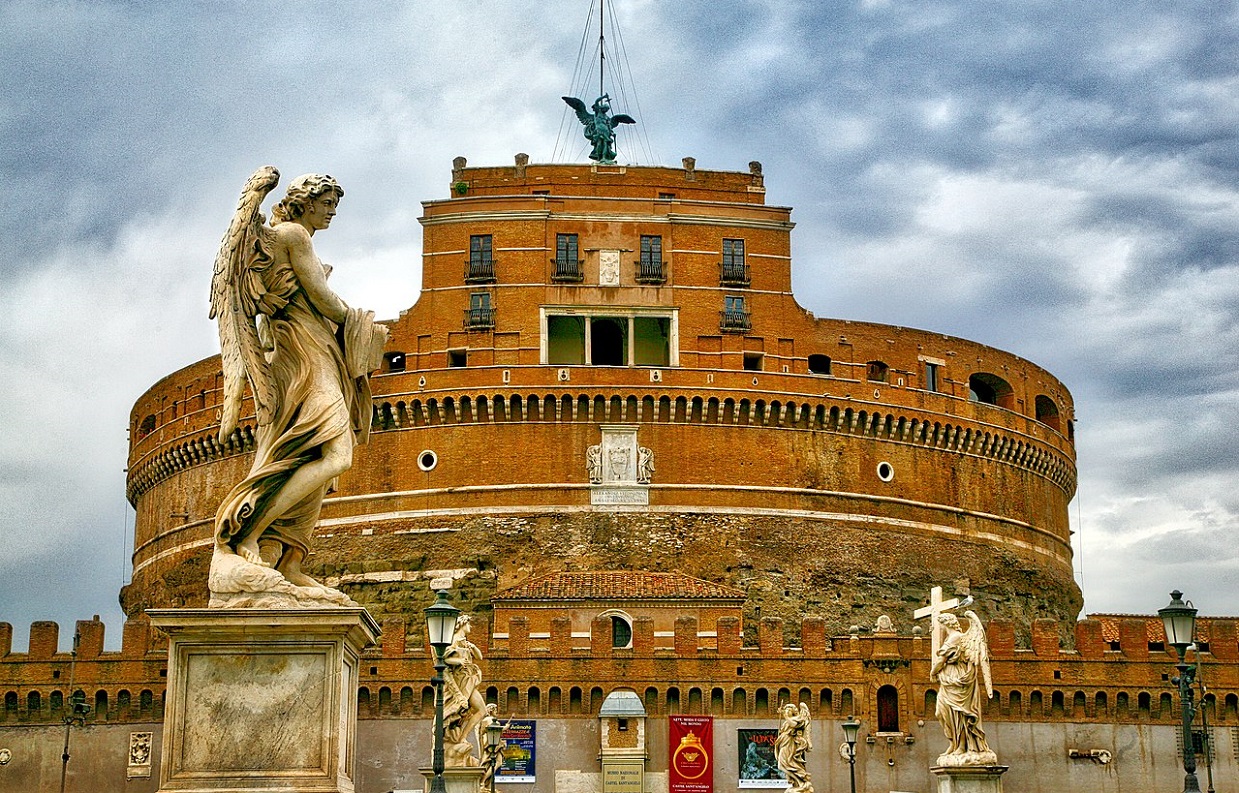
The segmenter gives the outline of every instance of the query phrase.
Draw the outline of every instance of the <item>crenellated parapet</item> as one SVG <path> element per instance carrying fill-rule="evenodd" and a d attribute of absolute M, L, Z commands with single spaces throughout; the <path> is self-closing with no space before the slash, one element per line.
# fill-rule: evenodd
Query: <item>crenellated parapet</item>
<path fill-rule="evenodd" d="M 501 712 L 524 716 L 595 717 L 603 698 L 615 688 L 633 689 L 642 697 L 650 714 L 709 713 L 722 717 L 773 717 L 780 701 L 805 700 L 822 716 L 873 716 L 879 697 L 895 697 L 906 719 L 932 719 L 935 688 L 928 679 L 930 640 L 919 632 L 883 633 L 867 629 L 840 636 L 827 636 L 822 619 L 808 618 L 790 632 L 781 619 L 765 618 L 747 636 L 736 616 L 720 616 L 707 631 L 696 617 L 677 617 L 671 637 L 657 638 L 650 616 L 635 618 L 630 646 L 614 647 L 613 620 L 599 614 L 585 631 L 574 631 L 566 616 L 550 620 L 549 631 L 530 632 L 527 617 L 512 617 L 503 635 L 479 623 L 471 636 L 483 651 L 487 701 L 499 703 Z M 1060 645 L 1061 626 L 1049 620 L 1036 621 L 1029 646 L 1016 646 L 1014 625 L 999 619 L 987 624 L 995 692 L 985 718 L 1001 721 L 1139 722 L 1175 724 L 1178 698 L 1163 676 L 1173 670 L 1174 654 L 1165 648 L 1159 621 L 1152 617 L 1100 615 L 1069 625 L 1075 647 Z M 58 651 L 59 625 L 51 622 L 33 623 L 26 653 L 12 653 L 12 627 L 0 622 L 0 723 L 58 723 L 74 690 L 83 691 L 95 722 L 159 721 L 162 715 L 167 640 L 143 618 L 126 622 L 120 651 L 104 651 L 104 624 L 95 619 L 76 623 L 79 640 L 72 690 L 69 684 L 71 653 Z M 422 627 L 391 617 L 383 622 L 382 642 L 362 657 L 359 704 L 362 718 L 428 718 L 432 712 L 432 655 Z M 1239 618 L 1200 620 L 1201 672 L 1207 682 L 1210 724 L 1239 727 Z"/>

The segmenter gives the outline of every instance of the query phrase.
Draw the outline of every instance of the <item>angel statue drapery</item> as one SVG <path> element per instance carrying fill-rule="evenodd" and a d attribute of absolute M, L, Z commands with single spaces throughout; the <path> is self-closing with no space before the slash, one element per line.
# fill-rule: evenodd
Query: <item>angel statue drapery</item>
<path fill-rule="evenodd" d="M 567 96 L 561 97 L 575 112 L 579 120 L 584 126 L 584 137 L 590 141 L 592 148 L 589 158 L 601 164 L 614 164 L 616 160 L 615 139 L 615 127 L 620 124 L 635 124 L 636 120 L 626 114 L 610 115 L 610 97 L 606 93 L 595 100 L 591 111 L 581 99 Z"/>
<path fill-rule="evenodd" d="M 780 708 L 781 721 L 775 741 L 775 752 L 778 768 L 785 776 L 788 782 L 787 793 L 813 793 L 814 789 L 810 774 L 807 769 L 808 753 L 813 748 L 810 734 L 811 716 L 807 703 L 801 702 L 798 707 L 795 703 L 786 703 Z"/>
<path fill-rule="evenodd" d="M 929 677 L 939 685 L 935 714 L 948 741 L 948 749 L 937 758 L 939 766 L 997 765 L 997 756 L 988 746 L 981 724 L 985 703 L 992 694 L 992 683 L 986 634 L 980 618 L 972 611 L 965 611 L 969 628 L 964 632 L 957 617 L 950 613 L 941 614 L 938 619 L 948 633 L 932 663 Z"/>
<path fill-rule="evenodd" d="M 257 428 L 254 460 L 248 476 L 225 496 L 216 514 L 213 555 L 209 580 L 212 607 L 354 605 L 347 596 L 316 581 L 302 570 L 324 495 L 332 481 L 351 466 L 354 445 L 367 442 L 371 413 L 368 374 L 379 366 L 388 331 L 369 312 L 351 308 L 326 285 L 330 270 L 314 253 L 312 235 L 328 227 L 344 192 L 331 176 L 311 174 L 293 179 L 284 198 L 273 208 L 270 226 L 260 211 L 261 203 L 280 180 L 277 169 L 265 166 L 249 178 L 216 260 L 211 290 L 211 317 L 218 320 L 224 382 L 219 440 L 224 443 L 237 429 L 246 382 L 251 386 Z"/>

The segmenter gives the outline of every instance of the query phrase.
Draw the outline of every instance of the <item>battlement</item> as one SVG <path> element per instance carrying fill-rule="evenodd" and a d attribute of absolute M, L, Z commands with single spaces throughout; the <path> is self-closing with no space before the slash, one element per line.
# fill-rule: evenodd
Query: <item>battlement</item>
<path fill-rule="evenodd" d="M 482 649 L 488 700 L 513 714 L 569 716 L 595 714 L 609 688 L 630 688 L 641 694 L 651 715 L 688 711 L 738 717 L 773 716 L 779 702 L 796 698 L 813 703 L 824 716 L 874 713 L 878 691 L 893 687 L 910 716 L 932 718 L 936 689 L 929 680 L 930 640 L 918 632 L 890 633 L 860 630 L 841 636 L 829 636 L 822 618 L 803 619 L 796 642 L 787 643 L 782 619 L 763 618 L 747 636 L 738 617 L 719 616 L 712 631 L 700 631 L 697 617 L 677 617 L 669 646 L 658 646 L 650 616 L 634 619 L 631 644 L 617 648 L 610 617 L 595 617 L 588 632 L 573 632 L 567 617 L 551 619 L 549 632 L 531 633 L 524 616 L 511 616 L 506 634 L 494 634 L 486 624 L 477 623 L 471 638 Z M 1060 646 L 1060 625 L 1052 620 L 1036 620 L 1028 646 L 1017 646 L 1015 628 L 1010 621 L 995 620 L 987 625 L 995 690 L 987 718 L 1134 721 L 1174 720 L 1171 686 L 1163 679 L 1175 660 L 1154 617 L 1099 615 L 1072 624 L 1075 648 Z M 27 652 L 12 653 L 12 626 L 0 622 L 0 722 L 55 723 L 62 719 L 66 700 L 80 690 L 94 709 L 90 718 L 99 722 L 157 722 L 162 716 L 166 670 L 166 638 L 141 617 L 125 623 L 121 651 L 104 652 L 104 625 L 96 619 L 77 622 L 78 656 L 57 650 L 60 628 L 55 622 L 33 622 Z M 422 627 L 394 617 L 384 622 L 381 643 L 363 654 L 359 708 L 364 718 L 427 718 L 433 705 L 429 682 L 433 658 Z M 1214 724 L 1239 726 L 1239 618 L 1205 618 L 1198 621 L 1199 662 L 1210 689 L 1205 700 Z"/>

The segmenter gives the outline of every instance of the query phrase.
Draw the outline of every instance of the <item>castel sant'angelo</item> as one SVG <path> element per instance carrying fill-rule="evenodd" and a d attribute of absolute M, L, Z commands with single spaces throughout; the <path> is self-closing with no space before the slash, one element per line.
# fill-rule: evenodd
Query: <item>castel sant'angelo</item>
<path fill-rule="evenodd" d="M 372 435 L 324 503 L 306 570 L 355 598 L 383 623 L 382 644 L 364 655 L 359 682 L 358 791 L 419 787 L 431 704 L 422 611 L 431 601 L 430 580 L 451 578 L 453 603 L 475 616 L 473 639 L 483 650 L 486 700 L 539 726 L 537 793 L 594 789 L 603 705 L 615 691 L 633 691 L 644 710 L 650 790 L 666 770 L 667 714 L 714 715 L 718 790 L 735 787 L 735 730 L 773 726 L 779 703 L 809 703 L 820 749 L 811 759 L 820 790 L 846 788 L 847 768 L 835 751 L 840 721 L 854 714 L 864 724 L 857 771 L 864 790 L 918 790 L 943 737 L 935 722 L 927 623 L 912 618 L 939 586 L 988 620 L 995 693 L 985 712 L 992 745 L 1012 768 L 1007 781 L 1017 790 L 1150 790 L 1175 784 L 1177 702 L 1166 677 L 1174 668 L 1158 623 L 1148 617 L 1101 616 L 1076 622 L 1083 603 L 1073 577 L 1068 508 L 1076 487 L 1072 395 L 1052 374 L 1017 355 L 931 331 L 816 317 L 792 295 L 792 210 L 768 199 L 759 162 L 737 171 L 596 164 L 536 164 L 519 154 L 512 165 L 472 167 L 458 157 L 442 197 L 423 202 L 423 285 L 418 302 L 392 321 L 382 370 L 373 376 Z M 16 758 L 0 771 L 0 789 L 33 790 L 56 773 L 64 703 L 79 689 L 92 709 L 78 738 L 74 773 L 97 779 L 97 790 L 154 791 L 158 775 L 134 774 L 134 735 L 144 735 L 157 767 L 167 659 L 162 636 L 146 622 L 145 609 L 205 606 L 214 512 L 226 492 L 250 470 L 255 432 L 252 406 L 233 435 L 220 442 L 221 366 L 215 356 L 168 375 L 137 399 L 132 412 L 127 493 L 137 512 L 131 582 L 120 595 L 129 620 L 120 652 L 104 652 L 101 623 L 82 621 L 72 690 L 56 624 L 36 622 L 25 654 L 0 633 L 0 735 Z M 1239 740 L 1239 641 L 1234 620 L 1202 620 L 1198 653 L 1208 668 L 1208 742 L 1217 775 L 1235 775 Z"/>

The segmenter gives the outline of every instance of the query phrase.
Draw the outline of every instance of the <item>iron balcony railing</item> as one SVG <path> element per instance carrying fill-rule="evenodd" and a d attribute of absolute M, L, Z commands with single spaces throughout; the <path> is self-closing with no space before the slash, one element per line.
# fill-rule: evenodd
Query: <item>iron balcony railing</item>
<path fill-rule="evenodd" d="M 465 309 L 464 314 L 464 323 L 466 328 L 470 330 L 475 330 L 490 329 L 494 327 L 495 321 L 495 309 L 490 307 L 483 308 L 473 308 Z"/>
<path fill-rule="evenodd" d="M 557 258 L 552 260 L 553 266 L 552 281 L 557 282 L 579 282 L 583 280 L 583 261 L 574 259 L 563 259 Z"/>
<path fill-rule="evenodd" d="M 725 310 L 720 312 L 720 330 L 723 332 L 746 332 L 751 330 L 750 312 L 742 310 Z"/>
<path fill-rule="evenodd" d="M 739 286 L 746 287 L 750 285 L 750 281 L 749 268 L 747 264 L 739 263 L 720 263 L 721 275 L 721 285 L 726 286 Z"/>
<path fill-rule="evenodd" d="M 481 259 L 471 259 L 466 263 L 465 270 L 465 283 L 492 283 L 496 281 L 495 270 L 495 259 L 491 258 L 483 258 Z"/>
<path fill-rule="evenodd" d="M 638 283 L 649 284 L 660 284 L 666 282 L 665 261 L 642 259 L 637 261 L 638 269 L 636 279 Z"/>

